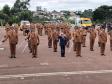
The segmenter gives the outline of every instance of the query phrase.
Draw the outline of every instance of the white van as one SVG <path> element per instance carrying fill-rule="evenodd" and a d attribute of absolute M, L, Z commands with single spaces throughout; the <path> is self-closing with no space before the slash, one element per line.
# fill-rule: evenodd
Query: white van
<path fill-rule="evenodd" d="M 30 27 L 30 23 L 31 22 L 27 21 L 22 20 L 20 23 L 20 30 L 22 31 L 23 30 L 22 27 L 24 25 L 28 25 L 26 26 Z"/>
<path fill-rule="evenodd" d="M 26 21 L 22 20 L 20 24 L 21 26 L 25 24 L 26 25 L 30 26 L 30 22 L 28 21 Z"/>

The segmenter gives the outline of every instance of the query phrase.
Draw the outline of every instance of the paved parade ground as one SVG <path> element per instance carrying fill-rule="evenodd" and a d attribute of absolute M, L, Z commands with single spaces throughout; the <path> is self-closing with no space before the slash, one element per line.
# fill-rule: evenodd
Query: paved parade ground
<path fill-rule="evenodd" d="M 17 46 L 17 52 L 16 50 L 17 55 L 15 56 L 18 58 L 14 59 L 11 59 L 9 58 L 10 54 L 8 42 L 7 40 L 5 43 L 1 43 L 2 40 L 5 34 L 5 33 L 4 29 L 0 29 L 0 84 L 112 84 L 112 51 L 110 51 L 109 42 L 109 38 L 106 47 L 105 56 L 101 56 L 100 53 L 100 49 L 97 44 L 98 40 L 96 39 L 95 45 L 94 47 L 94 51 L 90 51 L 89 48 L 89 38 L 87 35 L 87 39 L 86 46 L 88 47 L 82 47 L 82 57 L 76 57 L 76 53 L 73 50 L 73 45 L 71 40 L 70 48 L 66 49 L 66 57 L 62 58 L 60 55 L 60 49 L 58 45 L 58 52 L 53 52 L 53 48 L 49 49 L 47 43 L 47 36 L 43 35 L 44 36 L 40 36 L 40 44 L 38 48 L 38 58 L 32 58 L 32 56 L 29 52 L 27 44 L 27 41 L 25 41 L 25 37 L 21 34 L 23 33 L 19 31 L 19 42 Z"/>

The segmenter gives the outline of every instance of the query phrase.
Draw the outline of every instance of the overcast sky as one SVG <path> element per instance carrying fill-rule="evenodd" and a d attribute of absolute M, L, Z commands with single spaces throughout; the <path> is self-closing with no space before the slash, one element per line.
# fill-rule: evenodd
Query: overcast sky
<path fill-rule="evenodd" d="M 32 10 L 36 10 L 36 6 L 42 6 L 42 8 L 46 8 L 51 11 L 52 10 L 58 10 L 56 11 L 65 10 L 79 10 L 90 9 L 94 9 L 102 5 L 112 5 L 112 0 L 31 0 L 30 3 L 30 9 Z M 1 8 L 6 4 L 10 5 L 11 7 L 13 5 L 16 0 L 0 0 L 0 8 Z"/>

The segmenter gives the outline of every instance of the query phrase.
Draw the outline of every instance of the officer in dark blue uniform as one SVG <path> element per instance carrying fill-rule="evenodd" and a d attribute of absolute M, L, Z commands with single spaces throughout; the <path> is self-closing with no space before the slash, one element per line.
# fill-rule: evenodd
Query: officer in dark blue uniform
<path fill-rule="evenodd" d="M 65 35 L 66 34 L 61 33 L 61 35 L 59 37 L 60 46 L 61 50 L 61 57 L 65 57 L 65 47 L 67 43 L 67 39 Z"/>
<path fill-rule="evenodd" d="M 111 22 L 107 24 L 107 29 L 109 33 L 112 29 L 112 23 Z"/>

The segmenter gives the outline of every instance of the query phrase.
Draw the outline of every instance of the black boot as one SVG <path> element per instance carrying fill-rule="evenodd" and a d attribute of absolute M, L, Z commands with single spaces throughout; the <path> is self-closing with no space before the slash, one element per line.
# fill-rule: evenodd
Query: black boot
<path fill-rule="evenodd" d="M 15 58 L 16 58 L 16 56 L 12 57 Z"/>
<path fill-rule="evenodd" d="M 63 53 L 61 53 L 61 57 L 65 57 L 65 54 Z"/>
<path fill-rule="evenodd" d="M 32 58 L 37 58 L 36 54 L 35 56 L 34 54 Z"/>
<path fill-rule="evenodd" d="M 105 54 L 101 54 L 101 56 L 105 56 Z"/>

